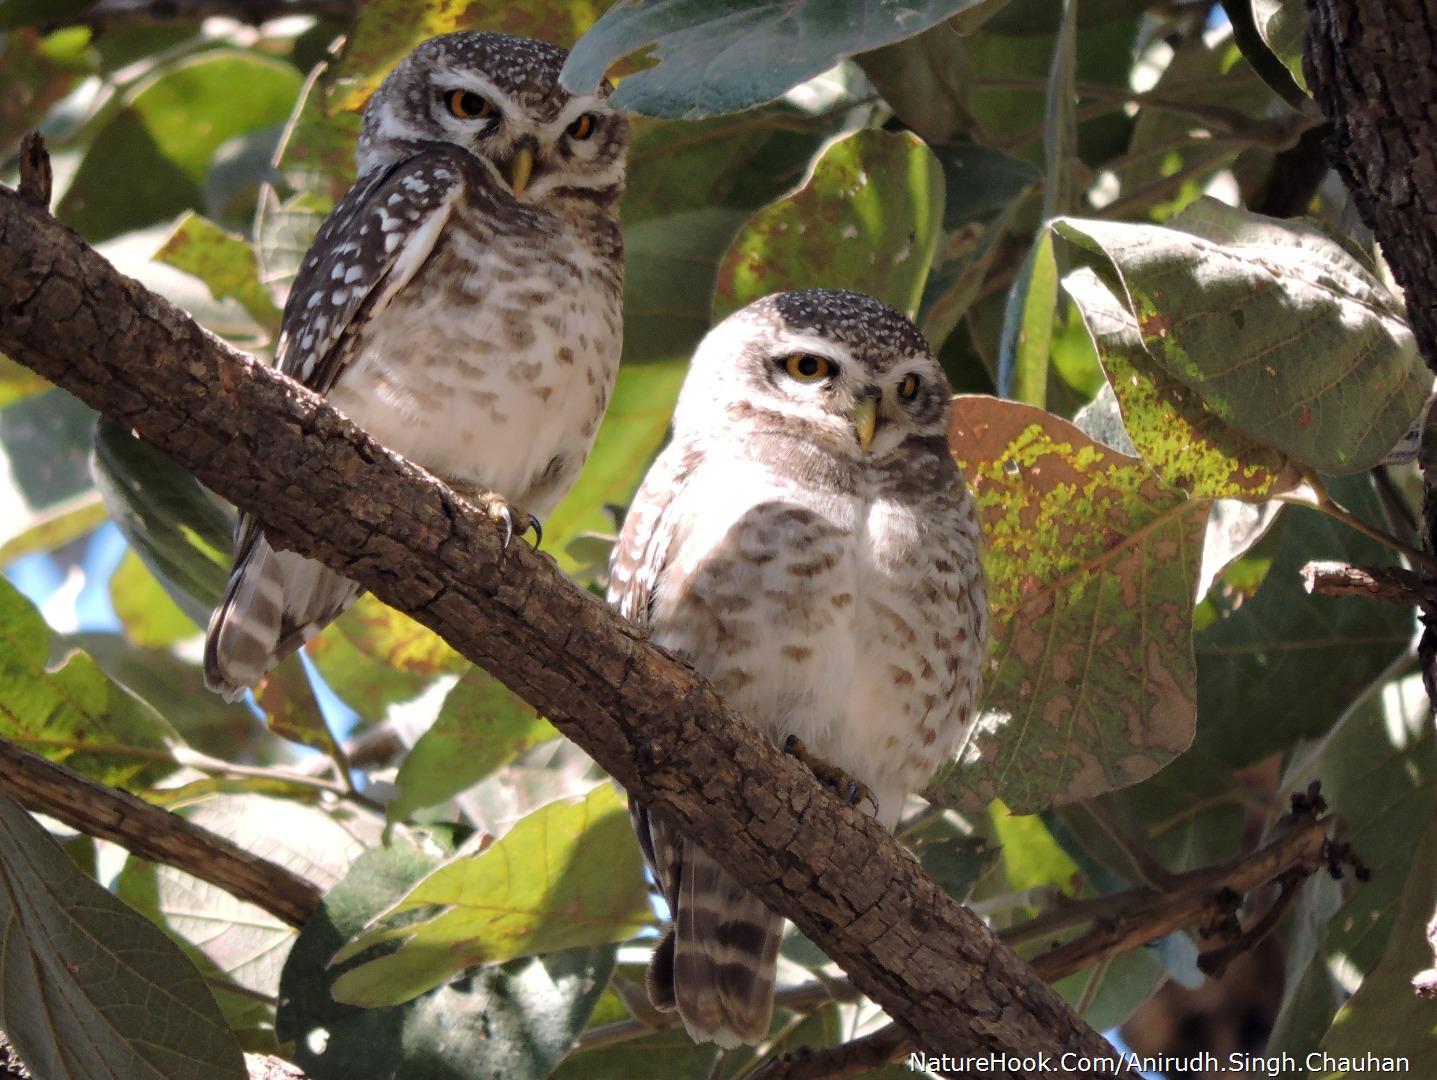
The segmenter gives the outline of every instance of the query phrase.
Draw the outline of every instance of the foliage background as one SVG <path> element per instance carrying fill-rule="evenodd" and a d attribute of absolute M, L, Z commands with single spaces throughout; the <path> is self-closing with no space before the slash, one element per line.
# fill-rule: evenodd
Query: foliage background
<path fill-rule="evenodd" d="M 1146 1050 L 1385 1051 L 1433 1062 L 1429 1020 L 1406 981 L 1429 962 L 1422 929 L 1437 893 L 1433 742 L 1408 611 L 1307 595 L 1297 571 L 1312 559 L 1388 564 L 1413 543 L 1410 466 L 1384 462 L 1430 388 L 1373 245 L 1321 155 L 1318 118 L 1300 83 L 1301 5 L 1287 0 L 931 0 L 851 2 L 837 21 L 821 2 L 608 6 L 582 0 L 460 5 L 431 0 L 262 4 L 264 19 L 146 17 L 143 2 L 0 0 L 0 163 L 10 170 L 20 134 L 38 125 L 54 154 L 57 214 L 116 263 L 240 346 L 264 352 L 275 336 L 284 289 L 315 227 L 350 180 L 358 109 L 389 67 L 420 39 L 461 27 L 501 29 L 578 45 L 565 77 L 582 86 L 619 62 L 619 104 L 637 114 L 623 222 L 628 254 L 624 361 L 613 403 L 582 481 L 545 526 L 546 549 L 579 581 L 600 590 L 612 533 L 665 431 L 690 350 L 714 319 L 773 289 L 812 284 L 867 289 L 916 316 L 963 398 L 954 410 L 954 444 L 984 507 L 996 621 L 986 722 L 955 768 L 914 804 L 905 836 L 933 875 L 1002 928 L 1068 899 L 1104 895 L 1251 851 L 1314 777 L 1375 878 L 1361 888 L 1315 875 L 1249 971 L 1272 988 L 1242 1028 L 1158 1037 L 1150 1006 L 1128 1033 Z M 117 1023 L 108 1052 L 140 1054 L 182 1029 L 198 1042 L 160 1076 L 234 1075 L 233 1044 L 288 1055 L 314 1076 L 740 1076 L 757 1062 L 645 1027 L 641 966 L 656 920 L 618 797 L 587 759 L 488 676 L 411 622 L 366 599 L 276 674 L 253 702 L 227 706 L 201 688 L 198 637 L 227 572 L 229 512 L 165 459 L 16 364 L 0 363 L 0 564 L 0 735 L 184 814 L 329 889 L 325 914 L 299 932 L 178 872 L 51 826 L 70 858 L 56 863 L 40 829 L 6 810 L 0 865 L 54 882 L 50 895 L 13 898 L 12 918 L 45 910 L 53 933 L 21 939 L 50 972 L 70 937 L 131 943 L 113 979 L 85 970 L 50 985 L 76 1012 L 105 1014 L 171 986 L 152 1022 Z M 1202 987 L 1196 931 L 1109 959 L 1059 985 L 1095 1026 L 1121 1025 L 1163 986 Z M 786 943 L 775 1032 L 758 1056 L 839 1042 L 882 1022 L 874 1007 L 821 991 L 834 968 L 797 933 Z M 73 1031 L 13 993 L 0 1002 L 0 1027 L 34 1056 L 73 1042 Z"/>

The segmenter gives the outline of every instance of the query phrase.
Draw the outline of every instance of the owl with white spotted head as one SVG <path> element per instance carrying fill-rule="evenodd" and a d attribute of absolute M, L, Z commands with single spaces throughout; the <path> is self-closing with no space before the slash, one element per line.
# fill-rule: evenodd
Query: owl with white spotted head
<path fill-rule="evenodd" d="M 608 107 L 609 86 L 573 96 L 557 83 L 567 53 L 546 43 L 495 33 L 463 32 L 420 44 L 392 71 L 368 103 L 357 153 L 358 179 L 319 230 L 288 296 L 276 352 L 277 367 L 315 389 L 386 446 L 438 475 L 512 526 L 538 525 L 570 488 L 589 453 L 613 385 L 621 348 L 622 242 L 616 215 L 625 180 L 628 123 Z M 242 514 L 237 532 L 235 568 L 206 636 L 205 673 L 209 687 L 233 699 L 340 614 L 359 595 L 359 586 L 312 560 L 270 548 L 253 516 Z"/>
<path fill-rule="evenodd" d="M 709 678 L 730 704 L 781 744 L 796 735 L 810 754 L 869 789 L 880 820 L 892 829 L 906 799 L 947 762 L 974 719 L 987 630 L 987 609 L 978 514 L 947 443 L 950 389 L 926 342 L 908 319 L 870 296 L 810 289 L 767 297 L 735 313 L 713 330 L 698 348 L 676 411 L 672 441 L 655 463 L 628 513 L 611 565 L 610 600 L 630 619 Z M 631 800 L 635 829 L 673 918 L 649 965 L 649 993 L 657 1008 L 678 1010 L 691 1036 L 729 1047 L 759 1041 L 769 1033 L 781 922 L 661 815 Z"/>

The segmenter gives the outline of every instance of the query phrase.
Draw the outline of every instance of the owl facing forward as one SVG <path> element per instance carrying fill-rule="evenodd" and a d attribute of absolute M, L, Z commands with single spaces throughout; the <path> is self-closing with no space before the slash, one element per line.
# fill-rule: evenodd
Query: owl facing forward
<path fill-rule="evenodd" d="M 919 789 L 950 756 L 974 718 L 987 628 L 986 591 L 979 560 L 981 537 L 975 506 L 948 449 L 949 385 L 922 336 L 903 315 L 863 294 L 811 290 L 768 296 L 727 318 L 699 346 L 678 404 L 672 441 L 653 466 L 629 512 L 611 566 L 610 601 L 711 680 L 729 703 L 779 742 L 796 735 L 812 754 L 870 788 L 883 825 L 894 827 L 907 793 Z M 678 1009 L 691 1036 L 729 1047 L 768 1035 L 781 922 L 660 814 L 630 800 L 636 832 L 673 918 L 649 968 L 649 993 L 659 1009 Z"/>
<path fill-rule="evenodd" d="M 277 367 L 316 390 L 387 446 L 444 478 L 520 531 L 551 511 L 573 483 L 589 452 L 614 382 L 621 348 L 622 243 L 616 215 L 625 177 L 627 122 L 607 108 L 608 84 L 592 95 L 570 95 L 557 84 L 566 51 L 539 41 L 499 34 L 466 31 L 421 43 L 386 79 L 368 103 L 357 151 L 358 179 L 317 233 L 286 303 L 276 354 Z M 253 516 L 240 516 L 234 571 L 207 633 L 205 671 L 208 686 L 233 699 L 341 613 L 360 594 L 359 586 L 315 561 L 270 548 Z"/>

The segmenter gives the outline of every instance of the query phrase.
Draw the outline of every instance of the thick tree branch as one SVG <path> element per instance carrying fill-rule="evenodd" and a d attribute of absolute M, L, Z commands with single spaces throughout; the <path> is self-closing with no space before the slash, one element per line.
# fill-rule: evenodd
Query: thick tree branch
<path fill-rule="evenodd" d="M 221 836 L 135 796 L 108 787 L 0 739 L 0 788 L 32 811 L 43 812 L 88 835 L 115 842 L 142 857 L 173 866 L 256 905 L 292 925 L 301 926 L 319 906 L 321 893 L 315 885 L 285 868 L 246 851 Z"/>
<path fill-rule="evenodd" d="M 1111 1055 L 1111 1049 L 971 913 L 936 886 L 887 831 L 822 788 L 805 769 L 722 704 L 709 685 L 563 576 L 550 559 L 516 543 L 505 552 L 498 527 L 434 478 L 390 453 L 310 392 L 212 337 L 168 303 L 121 275 L 65 227 L 7 190 L 0 190 L 0 348 L 165 450 L 209 487 L 265 520 L 271 541 L 321 559 L 438 633 L 537 708 L 635 795 L 662 809 L 776 911 L 793 920 L 928 1051 Z"/>
<path fill-rule="evenodd" d="M 1437 614 L 1437 583 L 1421 574 L 1395 566 L 1360 567 L 1338 562 L 1309 562 L 1301 571 L 1307 592 L 1333 596 L 1357 595 L 1409 607 L 1415 607 L 1429 615 Z"/>

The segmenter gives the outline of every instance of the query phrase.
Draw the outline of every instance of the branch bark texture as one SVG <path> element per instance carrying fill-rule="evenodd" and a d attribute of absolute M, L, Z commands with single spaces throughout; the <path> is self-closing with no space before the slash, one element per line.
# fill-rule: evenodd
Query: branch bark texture
<path fill-rule="evenodd" d="M 265 520 L 271 541 L 321 559 L 438 633 L 537 708 L 635 795 L 664 810 L 772 908 L 793 920 L 929 1052 L 1112 1056 L 1111 1048 L 973 914 L 937 887 L 887 831 L 822 788 L 808 772 L 725 706 L 709 685 L 563 576 L 550 559 L 517 542 L 505 552 L 498 528 L 433 477 L 390 453 L 311 392 L 206 333 L 184 314 L 116 271 L 69 230 L 6 190 L 0 190 L 0 349 L 164 449 L 209 487 Z"/>
<path fill-rule="evenodd" d="M 43 812 L 91 836 L 108 839 L 145 858 L 171 865 L 264 909 L 293 926 L 301 926 L 318 909 L 322 896 L 315 884 L 274 863 L 246 851 L 221 836 L 135 796 L 108 787 L 0 739 L 0 788 L 32 811 Z"/>

